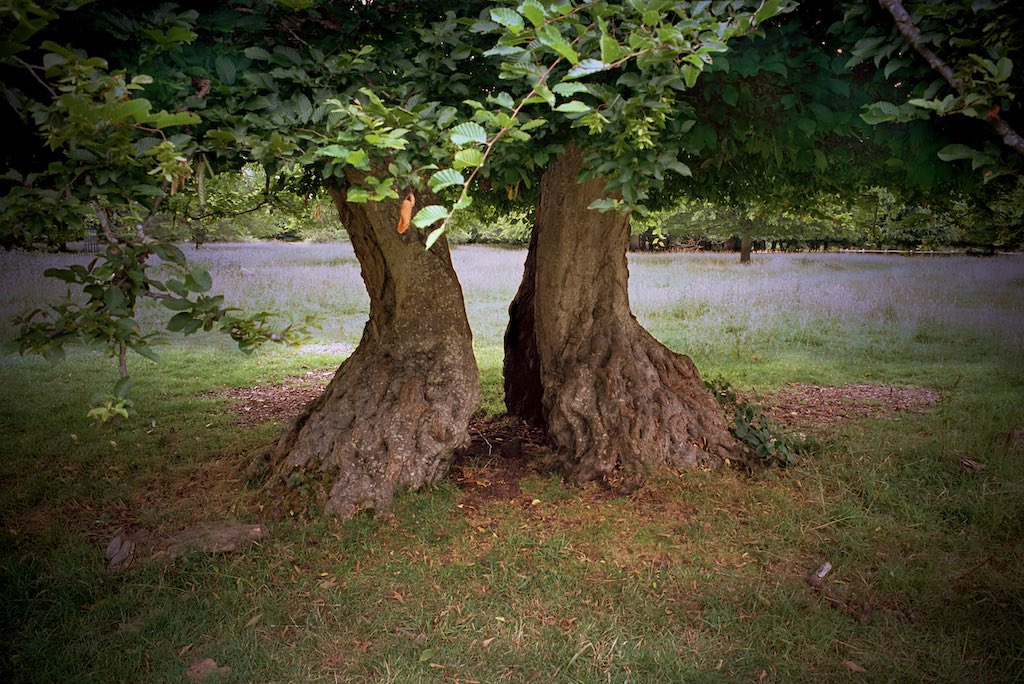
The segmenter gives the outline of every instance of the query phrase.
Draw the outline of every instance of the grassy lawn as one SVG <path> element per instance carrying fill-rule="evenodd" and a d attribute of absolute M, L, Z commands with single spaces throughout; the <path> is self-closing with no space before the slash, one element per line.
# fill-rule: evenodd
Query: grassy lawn
<path fill-rule="evenodd" d="M 111 382 L 115 361 L 77 349 L 62 364 L 12 357 L 0 358 L 0 672 L 3 681 L 181 682 L 191 664 L 208 657 L 231 669 L 208 682 L 644 682 L 1021 681 L 1024 669 L 1024 257 L 910 259 L 862 255 L 756 255 L 753 267 L 741 267 L 736 256 L 643 254 L 631 257 L 631 294 L 638 319 L 669 346 L 692 356 L 704 374 L 767 395 L 791 382 L 833 385 L 876 383 L 934 388 L 940 397 L 925 414 L 896 413 L 821 430 L 821 447 L 792 468 L 749 475 L 731 471 L 666 474 L 632 496 L 614 496 L 594 485 L 575 487 L 539 467 L 527 471 L 514 497 L 471 497 L 452 480 L 399 498 L 392 517 L 316 522 L 265 520 L 260 492 L 247 489 L 239 472 L 253 451 L 276 438 L 281 421 L 241 428 L 221 390 L 273 383 L 337 365 L 341 356 L 279 348 L 245 356 L 213 336 L 168 341 L 160 365 L 132 358 L 137 416 L 121 429 L 97 428 L 85 417 L 91 394 Z M 348 245 L 222 245 L 196 252 L 230 302 L 324 317 L 315 343 L 357 343 L 368 304 Z M 453 252 L 467 298 L 483 383 L 483 415 L 501 414 L 501 334 L 524 257 L 523 251 L 463 246 Z M 269 537 L 234 554 L 141 560 L 125 572 L 109 573 L 103 551 L 114 533 L 143 529 L 164 536 L 198 522 L 227 520 L 270 522 Z M 0 254 L 3 318 L 64 291 L 36 274 L 71 257 Z M 834 566 L 819 592 L 804 578 L 828 560 Z M 157 322 L 165 313 L 153 307 L 142 318 Z M 857 619 L 868 601 L 871 620 Z"/>

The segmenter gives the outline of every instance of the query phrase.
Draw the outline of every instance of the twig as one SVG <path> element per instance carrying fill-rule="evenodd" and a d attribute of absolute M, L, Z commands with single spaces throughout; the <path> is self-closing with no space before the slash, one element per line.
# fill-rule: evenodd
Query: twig
<path fill-rule="evenodd" d="M 37 71 L 41 67 L 34 66 L 23 60 L 20 57 L 14 56 L 13 60 L 26 68 L 36 81 L 42 85 L 53 98 L 59 97 L 56 91 L 38 75 Z"/>
<path fill-rule="evenodd" d="M 109 244 L 116 245 L 120 243 L 114 233 L 110 224 L 109 216 L 106 211 L 101 205 L 97 199 L 92 199 L 91 203 L 97 215 L 103 233 Z"/>

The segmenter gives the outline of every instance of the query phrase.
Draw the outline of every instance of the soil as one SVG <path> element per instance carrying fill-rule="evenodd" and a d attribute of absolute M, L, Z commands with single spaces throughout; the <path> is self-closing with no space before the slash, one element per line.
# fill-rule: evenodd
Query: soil
<path fill-rule="evenodd" d="M 852 384 L 841 386 L 823 386 L 801 383 L 792 383 L 777 392 L 759 397 L 769 417 L 792 430 L 821 434 L 843 423 L 888 418 L 900 413 L 923 414 L 939 399 L 939 393 L 934 389 L 923 387 L 899 387 L 891 385 L 874 383 Z M 749 400 L 752 395 L 741 397 Z"/>
<path fill-rule="evenodd" d="M 483 418 L 471 420 L 470 427 L 471 444 L 457 454 L 451 470 L 451 477 L 464 494 L 460 502 L 463 507 L 472 509 L 489 500 L 514 501 L 524 496 L 520 484 L 527 476 L 550 472 L 553 465 L 551 454 L 544 432 L 516 418 L 506 416 L 498 418 Z M 524 498 L 525 505 L 529 505 L 530 501 Z"/>
<path fill-rule="evenodd" d="M 458 453 L 452 467 L 451 477 L 464 494 L 460 502 L 465 508 L 473 509 L 490 500 L 531 503 L 521 490 L 520 483 L 525 477 L 552 472 L 555 460 L 543 432 L 516 418 L 506 416 L 497 418 L 476 418 L 470 423 L 471 444 Z M 932 388 L 902 387 L 877 383 L 853 384 L 835 387 L 793 382 L 776 392 L 759 396 L 741 393 L 741 399 L 758 401 L 773 420 L 794 431 L 824 435 L 841 424 L 866 420 L 891 418 L 901 413 L 924 414 L 939 398 L 939 393 Z M 290 421 L 306 404 L 320 393 L 333 375 L 334 370 L 312 370 L 301 376 L 290 377 L 277 384 L 227 390 L 212 395 L 235 400 L 230 407 L 240 425 L 253 425 L 269 420 Z"/>
<path fill-rule="evenodd" d="M 309 402 L 319 396 L 335 373 L 335 369 L 310 371 L 301 376 L 287 377 L 283 383 L 230 389 L 211 393 L 209 396 L 236 400 L 230 410 L 235 414 L 237 424 L 244 426 L 252 426 L 270 420 L 280 420 L 286 422 L 297 416 Z"/>

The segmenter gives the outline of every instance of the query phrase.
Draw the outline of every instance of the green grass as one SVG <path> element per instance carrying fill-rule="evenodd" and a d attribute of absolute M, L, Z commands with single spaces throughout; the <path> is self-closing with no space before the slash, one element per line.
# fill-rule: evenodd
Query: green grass
<path fill-rule="evenodd" d="M 747 477 L 734 472 L 696 472 L 659 478 L 630 497 L 610 496 L 596 486 L 574 487 L 543 471 L 527 476 L 519 500 L 468 501 L 452 481 L 400 497 L 392 519 L 273 523 L 268 539 L 237 554 L 144 561 L 118 575 L 106 570 L 102 549 L 117 530 L 149 529 L 164 534 L 206 520 L 261 520 L 261 492 L 245 489 L 238 470 L 253 450 L 275 439 L 280 423 L 240 429 L 213 390 L 272 382 L 337 363 L 337 358 L 272 349 L 246 357 L 206 337 L 166 346 L 161 365 L 133 359 L 137 416 L 118 430 L 96 428 L 85 416 L 90 394 L 110 381 L 112 360 L 80 350 L 56 366 L 36 359 L 0 358 L 0 593 L 0 675 L 6 681 L 181 682 L 189 665 L 206 656 L 232 668 L 227 682 L 369 681 L 740 682 L 907 681 L 1018 681 L 1024 677 L 1024 456 L 1006 442 L 1006 431 L 1024 429 L 1024 370 L 1020 363 L 1024 305 L 1020 262 L 963 260 L 952 277 L 948 261 L 763 257 L 748 270 L 720 258 L 644 255 L 633 260 L 633 299 L 641 321 L 673 347 L 692 354 L 705 375 L 720 375 L 739 388 L 767 392 L 788 382 L 879 382 L 936 387 L 943 397 L 928 414 L 844 424 L 797 467 Z M 454 256 L 463 276 L 482 378 L 482 412 L 501 413 L 501 332 L 523 253 L 463 247 Z M 290 297 L 301 314 L 304 259 L 314 259 L 317 279 L 351 267 L 344 254 L 291 251 L 283 263 L 297 289 L 261 284 L 258 296 Z M 828 604 L 802 578 L 828 560 L 835 568 L 825 581 L 841 601 L 872 601 L 874 618 L 866 625 Z M 313 305 L 345 316 L 362 305 L 350 291 Z M 356 341 L 359 326 L 349 323 L 324 333 L 324 341 Z M 961 466 L 965 457 L 986 464 L 977 473 Z M 867 673 L 852 673 L 843 662 L 859 663 Z"/>

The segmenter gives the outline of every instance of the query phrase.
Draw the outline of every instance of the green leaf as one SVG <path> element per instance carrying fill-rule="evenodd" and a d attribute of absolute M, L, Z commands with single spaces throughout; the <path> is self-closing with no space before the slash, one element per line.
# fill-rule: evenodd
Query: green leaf
<path fill-rule="evenodd" d="M 365 170 L 369 170 L 369 161 L 367 151 L 360 149 L 350 152 L 345 158 L 346 163 L 358 169 Z"/>
<path fill-rule="evenodd" d="M 346 201 L 354 203 L 364 203 L 370 200 L 370 193 L 365 188 L 359 187 L 351 187 L 347 189 L 346 197 Z"/>
<path fill-rule="evenodd" d="M 106 307 L 116 314 L 123 310 L 126 300 L 123 292 L 117 287 L 110 287 L 106 292 L 103 298 Z"/>
<path fill-rule="evenodd" d="M 45 270 L 43 274 L 46 277 L 55 278 L 68 283 L 74 283 L 79 282 L 75 273 L 68 269 L 59 269 L 51 268 Z"/>
<path fill-rule="evenodd" d="M 529 131 L 544 125 L 547 123 L 546 119 L 538 117 L 525 122 L 520 128 L 521 131 Z"/>
<path fill-rule="evenodd" d="M 605 198 L 592 201 L 587 208 L 601 212 L 614 211 L 620 209 L 623 204 L 622 200 L 612 199 Z"/>
<path fill-rule="evenodd" d="M 544 23 L 544 9 L 538 0 L 524 0 L 520 5 L 518 9 L 520 13 L 528 19 L 536 29 Z"/>
<path fill-rule="evenodd" d="M 612 63 L 617 61 L 628 53 L 614 38 L 602 32 L 600 40 L 601 60 L 604 63 Z"/>
<path fill-rule="evenodd" d="M 413 225 L 419 228 L 424 228 L 448 217 L 449 213 L 446 207 L 438 205 L 428 205 L 419 210 L 412 220 Z"/>
<path fill-rule="evenodd" d="M 114 122 L 121 121 L 132 117 L 139 121 L 143 120 L 148 114 L 152 105 L 147 99 L 140 98 L 126 101 L 118 104 L 114 110 L 110 115 L 110 121 Z"/>
<path fill-rule="evenodd" d="M 332 144 L 318 150 L 317 155 L 321 157 L 325 157 L 345 159 L 351 154 L 351 150 L 336 144 Z"/>
<path fill-rule="evenodd" d="M 233 85 L 236 77 L 236 67 L 234 63 L 230 58 L 223 56 L 218 56 L 215 61 L 215 68 L 220 79 L 226 85 Z"/>
<path fill-rule="evenodd" d="M 506 109 L 513 109 L 515 106 L 515 102 L 509 93 L 503 91 L 493 96 L 489 96 L 488 100 Z"/>
<path fill-rule="evenodd" d="M 595 59 L 585 59 L 569 70 L 565 77 L 567 79 L 574 79 L 610 69 L 611 65 Z"/>
<path fill-rule="evenodd" d="M 460 172 L 453 169 L 443 169 L 432 176 L 429 181 L 429 185 L 432 191 L 436 193 L 445 188 L 455 185 L 461 186 L 465 183 L 465 179 Z"/>
<path fill-rule="evenodd" d="M 938 151 L 938 157 L 944 161 L 951 161 L 963 159 L 972 159 L 977 156 L 983 154 L 979 151 L 962 144 L 950 144 Z"/>
<path fill-rule="evenodd" d="M 765 0 L 761 7 L 756 11 L 754 16 L 756 23 L 759 24 L 774 16 L 780 12 L 781 0 Z"/>
<path fill-rule="evenodd" d="M 167 42 L 183 42 L 190 43 L 198 36 L 188 28 L 176 26 L 167 30 L 166 34 L 165 34 Z"/>
<path fill-rule="evenodd" d="M 182 311 L 191 310 L 193 306 L 193 301 L 186 299 L 165 298 L 161 300 L 166 308 L 176 311 Z"/>
<path fill-rule="evenodd" d="M 473 148 L 468 148 L 457 152 L 454 158 L 453 165 L 455 169 L 473 168 L 481 166 L 484 161 L 484 155 L 479 149 Z"/>
<path fill-rule="evenodd" d="M 591 111 L 592 108 L 586 104 L 578 100 L 573 100 L 561 104 L 555 108 L 555 111 L 566 113 L 583 113 Z"/>
<path fill-rule="evenodd" d="M 490 15 L 492 20 L 505 27 L 514 35 L 518 35 L 524 28 L 524 23 L 522 17 L 514 10 L 507 8 L 495 8 L 490 11 Z"/>
<path fill-rule="evenodd" d="M 67 63 L 67 59 L 63 56 L 56 53 L 46 53 L 43 57 L 43 67 L 48 70 L 55 66 Z"/>
<path fill-rule="evenodd" d="M 547 24 L 537 29 L 537 36 L 540 42 L 551 49 L 574 65 L 578 64 L 580 60 L 578 55 L 571 45 L 561 34 L 555 26 Z"/>
<path fill-rule="evenodd" d="M 186 263 L 186 258 L 183 252 L 174 244 L 164 242 L 162 243 L 156 243 L 153 247 L 153 251 L 160 259 L 173 263 L 182 265 Z"/>
<path fill-rule="evenodd" d="M 167 323 L 167 329 L 172 332 L 181 332 L 189 334 L 198 330 L 201 325 L 201 321 L 197 320 L 191 312 L 183 311 L 174 315 Z"/>
<path fill-rule="evenodd" d="M 425 249 L 430 249 L 441 236 L 444 232 L 443 227 L 438 227 L 432 231 L 428 236 L 425 242 Z"/>
<path fill-rule="evenodd" d="M 692 173 L 689 167 L 685 164 L 679 161 L 673 161 L 667 164 L 666 163 L 666 168 L 671 170 L 683 176 L 688 177 L 692 176 Z"/>
<path fill-rule="evenodd" d="M 261 60 L 266 61 L 272 58 L 271 54 L 266 50 L 260 47 L 253 46 L 245 49 L 242 53 L 247 57 L 254 60 Z"/>
<path fill-rule="evenodd" d="M 123 399 L 126 398 L 131 388 L 134 384 L 134 380 L 130 377 L 121 377 L 115 384 L 112 392 L 113 396 L 119 399 Z"/>
<path fill-rule="evenodd" d="M 814 150 L 815 160 L 815 166 L 818 171 L 824 171 L 828 169 L 829 164 L 828 160 L 826 156 L 821 150 L 816 149 Z"/>
<path fill-rule="evenodd" d="M 683 64 L 681 68 L 682 68 L 684 80 L 688 88 L 693 88 L 697 81 L 701 72 L 701 70 L 690 64 Z"/>
<path fill-rule="evenodd" d="M 450 136 L 452 142 L 456 145 L 460 147 L 468 143 L 486 143 L 487 139 L 487 135 L 485 129 L 478 124 L 471 122 L 466 122 L 458 125 L 452 129 Z"/>
<path fill-rule="evenodd" d="M 162 112 L 157 114 L 153 121 L 154 126 L 161 129 L 171 127 L 185 125 L 197 124 L 201 122 L 201 118 L 196 114 L 192 112 L 178 112 L 172 113 Z"/>
<path fill-rule="evenodd" d="M 538 83 L 534 88 L 535 94 L 524 101 L 528 104 L 539 103 L 546 103 L 553 108 L 555 105 L 555 96 L 549 88 L 544 83 Z"/>
<path fill-rule="evenodd" d="M 735 86 L 727 85 L 722 88 L 722 99 L 731 106 L 736 106 L 739 93 Z"/>
<path fill-rule="evenodd" d="M 146 344 L 136 344 L 131 347 L 133 351 L 154 362 L 159 362 L 160 359 L 156 351 L 150 346 Z"/>
<path fill-rule="evenodd" d="M 212 279 L 208 271 L 201 266 L 196 265 L 191 268 L 190 274 L 192 279 L 199 288 L 201 292 L 207 292 L 212 286 Z"/>
<path fill-rule="evenodd" d="M 582 92 L 589 92 L 588 87 L 584 84 L 572 82 L 573 83 L 567 83 L 563 82 L 557 84 L 551 88 L 553 92 L 563 96 L 570 96 Z"/>
<path fill-rule="evenodd" d="M 1007 57 L 1002 57 L 995 66 L 994 77 L 996 82 L 1002 82 L 1007 80 L 1011 76 L 1013 67 L 1012 61 Z"/>

